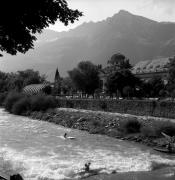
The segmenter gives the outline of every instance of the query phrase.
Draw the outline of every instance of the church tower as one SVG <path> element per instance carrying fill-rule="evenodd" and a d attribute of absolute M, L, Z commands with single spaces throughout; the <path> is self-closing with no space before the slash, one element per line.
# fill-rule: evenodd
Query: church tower
<path fill-rule="evenodd" d="M 55 74 L 55 77 L 54 82 L 56 83 L 60 81 L 60 75 L 57 67 Z"/>
<path fill-rule="evenodd" d="M 54 83 L 54 93 L 55 95 L 59 95 L 61 92 L 61 78 L 57 67 L 55 74 Z"/>

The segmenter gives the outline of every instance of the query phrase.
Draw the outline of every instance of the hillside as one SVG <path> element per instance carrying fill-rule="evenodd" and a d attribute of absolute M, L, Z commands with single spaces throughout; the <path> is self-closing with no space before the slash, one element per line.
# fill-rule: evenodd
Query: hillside
<path fill-rule="evenodd" d="M 93 22 L 85 23 L 74 29 L 67 32 L 62 32 L 60 33 L 49 30 L 45 30 L 44 35 L 39 35 L 34 50 L 31 50 L 24 55 L 20 54 L 16 56 L 5 55 L 0 62 L 0 70 L 7 71 L 15 71 L 20 69 L 31 68 L 38 70 L 42 73 L 46 73 L 51 81 L 57 66 L 62 76 L 65 76 L 67 71 L 76 66 L 79 61 L 84 60 L 89 60 L 97 64 L 105 65 L 107 61 L 114 53 L 120 52 L 126 55 L 130 60 L 133 65 L 140 61 L 150 59 L 154 59 L 160 57 L 168 57 L 174 55 L 175 45 L 175 23 L 168 23 L 158 22 L 139 16 L 134 15 L 126 11 L 121 10 L 120 12 L 109 18 L 100 22 L 95 23 Z"/>

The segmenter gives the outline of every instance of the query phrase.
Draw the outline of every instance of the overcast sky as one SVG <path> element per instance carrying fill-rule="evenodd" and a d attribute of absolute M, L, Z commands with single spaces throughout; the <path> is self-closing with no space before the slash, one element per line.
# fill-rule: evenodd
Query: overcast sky
<path fill-rule="evenodd" d="M 51 29 L 58 31 L 68 30 L 77 26 L 83 23 L 84 22 L 94 21 L 94 22 L 102 20 L 112 16 L 116 13 L 121 9 L 126 10 L 134 14 L 139 15 L 158 21 L 170 21 L 175 22 L 175 0 L 67 0 L 69 7 L 74 8 L 72 9 L 77 9 L 83 12 L 84 16 L 80 18 L 80 20 L 72 25 L 70 25 L 66 27 L 60 23 L 58 21 L 54 26 L 50 26 L 50 30 Z"/>

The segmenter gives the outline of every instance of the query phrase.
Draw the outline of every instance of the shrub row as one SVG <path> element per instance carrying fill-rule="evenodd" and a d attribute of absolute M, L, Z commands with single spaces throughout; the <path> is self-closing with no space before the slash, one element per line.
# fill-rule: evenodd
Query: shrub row
<path fill-rule="evenodd" d="M 8 94 L 4 102 L 4 106 L 6 110 L 12 113 L 17 115 L 21 115 L 31 111 L 45 111 L 48 109 L 52 108 L 56 108 L 58 104 L 56 99 L 52 96 L 48 96 L 44 94 L 40 94 L 32 96 L 27 96 L 23 94 L 15 92 L 12 92 Z"/>
<path fill-rule="evenodd" d="M 151 123 L 147 124 L 144 124 L 143 121 L 140 121 L 136 119 L 132 119 L 132 118 L 125 121 L 121 121 L 120 124 L 120 129 L 119 129 L 122 133 L 126 134 L 139 133 L 144 137 L 148 137 L 157 138 L 162 137 L 162 132 L 170 136 L 175 136 L 175 123 L 168 121 L 164 121 L 152 120 Z"/>
<path fill-rule="evenodd" d="M 111 112 L 126 113 L 130 114 L 139 115 L 154 116 L 158 117 L 175 118 L 175 102 L 167 101 L 161 101 L 141 100 L 114 100 L 94 99 L 59 99 L 59 102 L 61 107 L 74 108 L 84 109 L 91 110 L 99 110 Z"/>

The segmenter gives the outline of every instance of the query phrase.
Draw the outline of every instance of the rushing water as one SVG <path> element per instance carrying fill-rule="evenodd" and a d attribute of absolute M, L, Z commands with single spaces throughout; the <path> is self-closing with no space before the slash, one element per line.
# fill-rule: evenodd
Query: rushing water
<path fill-rule="evenodd" d="M 101 173 L 110 173 L 114 170 L 118 172 L 147 171 L 151 170 L 152 164 L 154 162 L 175 165 L 175 156 L 162 155 L 148 148 L 124 141 L 119 140 L 105 136 L 97 135 L 91 135 L 86 132 L 69 129 L 50 123 L 34 120 L 24 117 L 11 115 L 1 109 L 0 110 L 0 172 L 7 174 L 12 174 L 19 171 L 25 179 L 52 179 L 77 178 L 81 175 L 85 162 L 92 162 L 91 168 L 97 170 Z M 65 132 L 72 136 L 77 138 L 73 140 L 62 138 Z"/>

